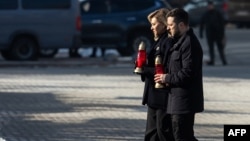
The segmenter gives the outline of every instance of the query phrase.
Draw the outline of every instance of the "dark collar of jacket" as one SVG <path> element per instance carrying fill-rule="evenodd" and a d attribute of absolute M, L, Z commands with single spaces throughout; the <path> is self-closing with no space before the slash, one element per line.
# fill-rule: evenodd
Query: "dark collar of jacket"
<path fill-rule="evenodd" d="M 182 35 L 181 36 L 173 46 L 170 50 L 170 52 L 174 51 L 175 50 L 179 50 L 179 49 L 186 38 L 188 34 L 189 35 L 194 34 L 193 31 L 192 27 L 191 29 L 190 27 L 189 30 Z"/>
<path fill-rule="evenodd" d="M 151 53 L 152 49 L 153 51 L 156 46 L 161 46 L 162 41 L 167 39 L 165 38 L 168 38 L 168 32 L 167 31 L 165 32 L 159 37 L 157 41 L 155 41 L 155 42 L 152 46 L 150 50 Z"/>

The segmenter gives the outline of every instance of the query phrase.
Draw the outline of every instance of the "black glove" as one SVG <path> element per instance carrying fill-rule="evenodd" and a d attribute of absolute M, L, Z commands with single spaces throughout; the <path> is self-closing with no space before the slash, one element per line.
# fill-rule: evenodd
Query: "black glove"
<path fill-rule="evenodd" d="M 141 81 L 144 82 L 146 78 L 149 79 L 153 79 L 154 77 L 154 68 L 152 67 L 143 66 L 142 69 L 142 73 L 140 73 L 141 77 Z"/>
<path fill-rule="evenodd" d="M 142 69 L 143 70 L 142 73 L 143 74 L 149 77 L 150 77 L 154 76 L 155 72 L 155 68 L 153 67 L 144 66 Z"/>

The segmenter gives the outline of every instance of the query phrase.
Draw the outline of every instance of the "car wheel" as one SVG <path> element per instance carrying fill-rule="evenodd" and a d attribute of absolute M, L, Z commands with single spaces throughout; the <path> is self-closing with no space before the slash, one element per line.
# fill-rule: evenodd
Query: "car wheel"
<path fill-rule="evenodd" d="M 27 37 L 23 37 L 15 39 L 11 47 L 11 56 L 16 60 L 36 60 L 38 57 L 38 46 L 35 41 L 31 38 Z"/>
<path fill-rule="evenodd" d="M 58 49 L 40 49 L 39 56 L 45 58 L 52 58 L 58 53 Z"/>
<path fill-rule="evenodd" d="M 118 51 L 119 52 L 121 56 L 130 56 L 134 54 L 138 51 L 139 44 L 142 42 L 144 42 L 146 47 L 146 50 L 149 50 L 152 44 L 152 41 L 153 37 L 148 34 L 146 34 L 140 33 L 142 34 L 137 34 L 133 36 L 133 37 L 129 39 L 127 48 L 119 48 Z"/>

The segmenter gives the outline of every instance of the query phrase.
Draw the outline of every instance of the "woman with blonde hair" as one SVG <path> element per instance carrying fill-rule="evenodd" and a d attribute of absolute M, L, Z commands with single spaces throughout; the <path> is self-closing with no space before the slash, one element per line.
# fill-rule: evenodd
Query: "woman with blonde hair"
<path fill-rule="evenodd" d="M 144 141 L 169 141 L 173 140 L 172 136 L 172 132 L 170 119 L 170 115 L 166 114 L 166 109 L 168 97 L 168 93 L 169 91 L 168 87 L 162 88 L 155 88 L 154 76 L 155 72 L 155 60 L 156 56 L 160 56 L 162 59 L 162 63 L 164 67 L 164 72 L 167 72 L 167 54 L 169 49 L 171 45 L 172 39 L 168 37 L 167 26 L 167 21 L 166 16 L 169 10 L 164 8 L 155 11 L 151 13 L 147 17 L 151 25 L 151 29 L 154 35 L 155 42 L 150 49 L 147 54 L 147 64 L 143 67 L 143 71 L 141 74 L 142 81 L 146 83 L 145 84 L 142 102 L 143 105 L 147 105 L 148 109 L 147 114 L 146 128 Z"/>

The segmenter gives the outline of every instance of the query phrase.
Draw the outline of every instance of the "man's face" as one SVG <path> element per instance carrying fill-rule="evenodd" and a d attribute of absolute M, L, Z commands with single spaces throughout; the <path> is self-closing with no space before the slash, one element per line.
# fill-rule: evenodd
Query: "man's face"
<path fill-rule="evenodd" d="M 168 17 L 167 19 L 168 29 L 167 27 L 169 34 L 173 37 L 179 37 L 181 33 L 180 32 L 178 25 L 174 20 L 174 17 Z"/>

